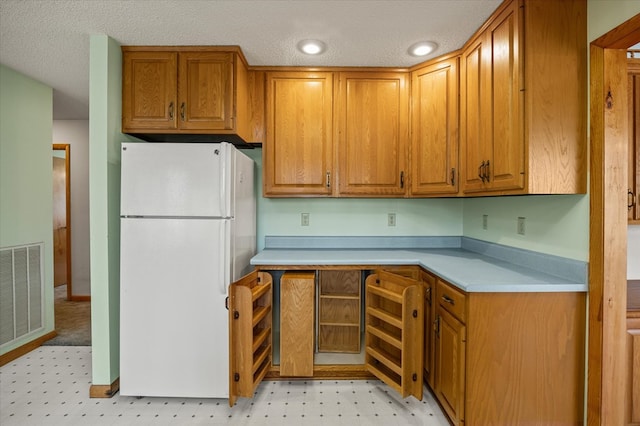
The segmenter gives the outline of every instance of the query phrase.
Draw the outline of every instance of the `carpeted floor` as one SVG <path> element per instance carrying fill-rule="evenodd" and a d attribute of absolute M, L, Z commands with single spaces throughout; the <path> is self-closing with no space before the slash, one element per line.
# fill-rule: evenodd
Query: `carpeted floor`
<path fill-rule="evenodd" d="M 54 288 L 55 303 L 54 301 L 55 319 L 55 329 L 57 333 L 56 337 L 45 342 L 43 345 L 52 346 L 91 346 L 91 314 L 90 310 L 91 304 L 89 301 L 67 301 L 66 298 L 67 289 L 65 284 Z"/>

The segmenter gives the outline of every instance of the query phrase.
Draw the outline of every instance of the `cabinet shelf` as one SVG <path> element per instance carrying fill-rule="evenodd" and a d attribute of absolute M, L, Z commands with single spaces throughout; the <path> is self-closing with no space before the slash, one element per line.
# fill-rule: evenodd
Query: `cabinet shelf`
<path fill-rule="evenodd" d="M 230 382 L 229 405 L 234 406 L 237 397 L 251 397 L 256 387 L 271 368 L 272 360 L 272 277 L 267 273 L 253 272 L 230 286 L 229 307 L 229 324 L 231 337 L 230 352 Z"/>
<path fill-rule="evenodd" d="M 366 348 L 365 365 L 368 370 L 400 393 L 403 398 L 412 395 L 422 400 L 422 374 L 424 317 L 423 319 L 424 290 L 421 282 L 384 271 L 377 271 L 366 279 L 366 325 L 365 340 Z"/>
<path fill-rule="evenodd" d="M 320 297 L 322 299 L 341 299 L 356 300 L 360 300 L 360 296 L 359 294 L 347 293 L 333 293 L 329 294 L 321 294 Z"/>
<path fill-rule="evenodd" d="M 256 327 L 265 317 L 267 314 L 271 313 L 271 307 L 270 305 L 268 306 L 259 306 L 254 309 L 252 320 L 252 327 Z"/>
<path fill-rule="evenodd" d="M 402 342 L 401 337 L 395 335 L 390 332 L 383 329 L 374 325 L 370 325 L 367 329 L 367 332 L 380 339 L 388 343 L 401 350 L 402 348 Z"/>
<path fill-rule="evenodd" d="M 360 352 L 361 302 L 361 270 L 322 270 L 319 274 L 319 301 L 318 322 L 319 326 L 318 347 L 319 352 L 338 352 L 356 353 Z"/>
<path fill-rule="evenodd" d="M 392 314 L 382 309 L 374 307 L 367 307 L 367 314 L 371 316 L 379 319 L 396 327 L 401 329 L 403 325 L 402 317 Z"/>
<path fill-rule="evenodd" d="M 326 321 L 322 322 L 322 320 L 319 324 L 321 325 L 332 326 L 352 327 L 358 327 L 361 325 L 358 323 L 354 323 L 334 322 Z"/>
<path fill-rule="evenodd" d="M 366 350 L 367 355 L 374 358 L 376 364 L 381 363 L 399 376 L 403 375 L 402 374 L 402 369 L 401 360 L 397 357 L 381 348 L 382 347 L 367 347 Z"/>

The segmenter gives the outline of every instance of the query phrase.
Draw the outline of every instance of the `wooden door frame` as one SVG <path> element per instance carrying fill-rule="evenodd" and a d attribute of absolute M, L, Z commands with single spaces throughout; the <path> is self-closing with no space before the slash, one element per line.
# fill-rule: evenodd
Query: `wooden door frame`
<path fill-rule="evenodd" d="M 67 300 L 72 300 L 72 278 L 71 255 L 72 244 L 71 241 L 71 202 L 70 179 L 71 179 L 70 172 L 70 144 L 65 144 L 53 143 L 53 150 L 58 150 L 65 151 L 65 191 L 66 193 L 65 198 L 66 208 L 65 206 L 66 224 L 66 266 L 67 288 Z"/>
<path fill-rule="evenodd" d="M 640 40 L 640 13 L 591 43 L 590 50 L 590 115 L 591 125 L 590 148 L 590 221 L 589 279 L 587 406 L 587 425 L 620 425 L 624 424 L 626 364 L 625 338 L 627 235 L 628 129 L 628 108 L 626 50 Z"/>

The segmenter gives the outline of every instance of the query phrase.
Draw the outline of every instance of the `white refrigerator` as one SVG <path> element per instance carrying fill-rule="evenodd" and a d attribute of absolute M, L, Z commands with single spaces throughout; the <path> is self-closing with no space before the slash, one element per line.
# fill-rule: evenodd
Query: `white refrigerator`
<path fill-rule="evenodd" d="M 229 284 L 250 271 L 250 260 L 256 249 L 256 200 L 254 190 L 254 161 L 228 143 L 122 143 L 121 163 L 120 360 L 120 391 L 122 395 L 141 396 L 227 398 L 229 394 L 229 335 L 228 312 L 225 305 Z"/>

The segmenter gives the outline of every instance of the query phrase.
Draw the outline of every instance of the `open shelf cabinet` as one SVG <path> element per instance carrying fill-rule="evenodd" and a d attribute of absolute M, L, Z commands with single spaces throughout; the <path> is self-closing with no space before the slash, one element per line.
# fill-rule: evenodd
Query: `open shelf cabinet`
<path fill-rule="evenodd" d="M 270 274 L 263 272 L 252 272 L 230 286 L 229 295 L 230 359 L 229 372 L 230 376 L 229 405 L 233 407 L 238 397 L 252 397 L 256 388 L 271 368 L 272 362 L 272 278 Z"/>
<path fill-rule="evenodd" d="M 320 270 L 319 275 L 319 315 L 318 352 L 325 352 L 360 353 L 361 310 L 361 270 Z"/>
<path fill-rule="evenodd" d="M 377 271 L 366 278 L 366 323 L 365 338 L 366 352 L 365 363 L 367 370 L 401 394 L 404 399 L 411 394 L 418 399 L 422 400 L 423 383 L 422 376 L 424 317 L 424 289 L 419 281 L 383 271 Z"/>

